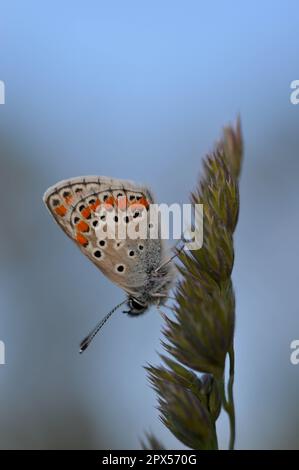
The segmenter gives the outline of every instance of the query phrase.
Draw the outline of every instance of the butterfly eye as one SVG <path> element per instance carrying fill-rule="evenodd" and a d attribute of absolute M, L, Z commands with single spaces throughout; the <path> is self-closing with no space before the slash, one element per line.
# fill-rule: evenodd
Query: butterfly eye
<path fill-rule="evenodd" d="M 144 311 L 147 307 L 147 306 L 140 302 L 136 299 L 132 297 L 129 300 L 129 306 L 131 310 L 131 313 L 140 313 Z"/>

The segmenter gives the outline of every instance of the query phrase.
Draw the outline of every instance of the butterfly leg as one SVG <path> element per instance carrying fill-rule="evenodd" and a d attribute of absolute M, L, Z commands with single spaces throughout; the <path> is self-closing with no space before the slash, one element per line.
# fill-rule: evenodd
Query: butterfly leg
<path fill-rule="evenodd" d="M 175 253 L 169 258 L 160 265 L 155 271 L 155 273 L 159 272 L 160 270 L 168 264 L 176 257 L 182 252 L 185 246 L 186 240 L 182 238 L 173 249 L 176 250 L 176 253 Z M 177 248 L 177 245 L 179 245 L 181 242 L 181 246 Z"/>
<path fill-rule="evenodd" d="M 176 298 L 170 296 L 166 294 L 154 293 L 153 292 L 152 296 L 157 298 L 160 299 L 159 305 L 161 303 L 161 299 L 164 298 L 164 299 L 168 299 L 176 301 Z"/>

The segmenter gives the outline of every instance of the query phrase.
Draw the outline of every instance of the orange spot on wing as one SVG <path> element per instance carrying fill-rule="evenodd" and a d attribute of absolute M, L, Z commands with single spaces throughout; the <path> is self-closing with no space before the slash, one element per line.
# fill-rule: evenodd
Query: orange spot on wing
<path fill-rule="evenodd" d="M 57 207 L 56 206 L 55 211 L 59 216 L 64 217 L 65 213 L 66 215 L 67 210 L 65 206 L 61 205 Z"/>
<path fill-rule="evenodd" d="M 117 198 L 116 202 L 119 209 L 121 210 L 125 210 L 127 206 L 128 201 L 126 200 L 128 199 L 124 196 L 120 196 L 122 197 Z"/>
<path fill-rule="evenodd" d="M 111 196 L 107 198 L 105 202 L 105 209 L 109 210 L 110 208 L 110 211 L 113 206 L 114 206 L 115 200 L 113 196 Z"/>
<path fill-rule="evenodd" d="M 76 225 L 78 231 L 81 232 L 85 232 L 89 231 L 89 226 L 85 221 L 81 220 L 77 225 L 77 227 Z"/>
<path fill-rule="evenodd" d="M 149 203 L 148 202 L 145 198 L 141 198 L 139 201 L 131 203 L 130 205 L 130 209 L 131 211 L 136 210 L 144 210 L 145 207 L 147 209 L 149 207 Z"/>
<path fill-rule="evenodd" d="M 146 198 L 144 197 L 143 197 L 137 202 L 141 205 L 142 205 L 148 209 L 149 205 L 149 204 Z"/>
<path fill-rule="evenodd" d="M 81 212 L 81 213 L 84 218 L 88 218 L 89 217 L 91 213 L 91 209 L 88 207 L 84 208 Z"/>
<path fill-rule="evenodd" d="M 77 233 L 76 237 L 76 241 L 81 245 L 83 246 L 87 246 L 88 245 L 88 241 L 86 237 L 80 233 Z"/>
<path fill-rule="evenodd" d="M 73 196 L 71 195 L 67 196 L 64 198 L 66 204 L 69 205 L 70 205 L 73 199 Z"/>
<path fill-rule="evenodd" d="M 100 204 L 100 200 L 98 198 L 93 204 L 89 204 L 91 205 L 89 206 L 92 211 L 95 212 L 97 208 Z"/>
<path fill-rule="evenodd" d="M 130 211 L 140 210 L 144 209 L 144 206 L 138 203 L 134 202 L 130 204 Z"/>

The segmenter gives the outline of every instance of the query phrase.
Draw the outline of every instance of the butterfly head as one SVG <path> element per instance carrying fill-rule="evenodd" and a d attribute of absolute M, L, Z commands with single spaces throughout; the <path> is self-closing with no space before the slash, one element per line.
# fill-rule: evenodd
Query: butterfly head
<path fill-rule="evenodd" d="M 130 310 L 123 312 L 131 315 L 138 315 L 143 313 L 147 310 L 148 306 L 148 304 L 136 298 L 137 297 L 129 296 L 127 304 Z"/>

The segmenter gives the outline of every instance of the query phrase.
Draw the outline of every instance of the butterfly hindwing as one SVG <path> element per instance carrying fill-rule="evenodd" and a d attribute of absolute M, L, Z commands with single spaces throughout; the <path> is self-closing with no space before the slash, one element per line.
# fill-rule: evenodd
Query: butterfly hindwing
<path fill-rule="evenodd" d="M 99 235 L 99 224 L 104 227 L 106 220 L 101 214 L 107 206 L 112 206 L 120 217 L 126 217 L 128 224 L 136 222 L 137 218 L 142 216 L 142 211 L 146 211 L 153 202 L 153 197 L 148 189 L 125 180 L 112 179 L 104 177 L 89 176 L 65 180 L 48 189 L 44 196 L 44 201 L 55 220 L 65 232 L 78 246 L 81 250 L 107 277 L 130 293 L 136 293 L 141 286 L 146 285 L 147 272 L 158 267 L 163 256 L 163 247 L 162 242 L 159 238 L 155 240 L 126 240 L 104 238 Z M 122 212 L 124 202 L 129 212 Z"/>

